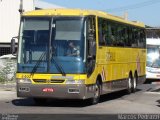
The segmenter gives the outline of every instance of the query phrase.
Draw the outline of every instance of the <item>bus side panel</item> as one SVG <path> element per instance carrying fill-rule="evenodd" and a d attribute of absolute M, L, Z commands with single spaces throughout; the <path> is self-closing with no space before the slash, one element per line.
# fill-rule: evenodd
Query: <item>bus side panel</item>
<path fill-rule="evenodd" d="M 144 49 L 130 48 L 125 48 L 107 47 L 101 47 L 98 49 L 97 60 L 97 65 L 96 69 L 98 69 L 96 73 L 100 74 L 102 78 L 103 84 L 103 92 L 104 94 L 110 92 L 119 90 L 128 88 L 127 87 L 127 80 L 129 76 L 130 71 L 131 72 L 133 77 L 136 72 L 138 73 L 138 79 L 140 79 L 136 82 L 139 84 L 143 83 L 145 79 L 145 63 L 146 65 L 145 57 L 146 59 L 145 51 Z"/>

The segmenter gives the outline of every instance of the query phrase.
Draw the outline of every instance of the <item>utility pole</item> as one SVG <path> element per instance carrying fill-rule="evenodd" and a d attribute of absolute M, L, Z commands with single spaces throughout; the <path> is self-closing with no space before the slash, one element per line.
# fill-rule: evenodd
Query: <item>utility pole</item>
<path fill-rule="evenodd" d="M 127 20 L 128 20 L 128 12 L 126 12 L 128 11 L 124 12 L 124 19 Z"/>
<path fill-rule="evenodd" d="M 20 0 L 20 6 L 19 11 L 21 15 L 22 15 L 24 11 L 23 6 L 23 0 Z"/>

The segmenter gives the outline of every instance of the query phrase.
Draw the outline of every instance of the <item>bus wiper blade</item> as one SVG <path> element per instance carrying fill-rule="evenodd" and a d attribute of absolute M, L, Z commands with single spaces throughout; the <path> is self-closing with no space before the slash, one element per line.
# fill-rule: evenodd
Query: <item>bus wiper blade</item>
<path fill-rule="evenodd" d="M 63 68 L 62 67 L 54 58 L 55 57 L 52 57 L 52 61 L 53 61 L 57 69 L 57 70 L 61 72 L 63 76 L 66 76 L 66 73 L 65 73 Z"/>
<path fill-rule="evenodd" d="M 33 75 L 37 70 L 38 67 L 42 61 L 47 52 L 43 52 L 40 57 L 38 61 L 36 63 L 32 70 L 31 75 L 32 77 Z"/>

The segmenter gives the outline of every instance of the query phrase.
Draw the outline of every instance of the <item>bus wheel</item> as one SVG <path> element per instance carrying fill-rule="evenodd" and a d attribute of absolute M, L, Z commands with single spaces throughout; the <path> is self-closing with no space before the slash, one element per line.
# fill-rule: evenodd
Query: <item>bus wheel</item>
<path fill-rule="evenodd" d="M 91 98 L 91 104 L 93 105 L 98 103 L 100 98 L 100 84 L 98 80 L 95 85 L 95 89 L 93 98 Z"/>
<path fill-rule="evenodd" d="M 131 75 L 130 75 L 127 82 L 128 82 L 127 91 L 127 92 L 129 95 L 132 91 L 132 79 Z"/>
<path fill-rule="evenodd" d="M 133 83 L 132 92 L 136 92 L 137 82 L 137 75 L 135 74 L 133 79 Z"/>
<path fill-rule="evenodd" d="M 47 99 L 43 98 L 33 98 L 35 103 L 38 105 L 44 105 L 46 103 Z"/>

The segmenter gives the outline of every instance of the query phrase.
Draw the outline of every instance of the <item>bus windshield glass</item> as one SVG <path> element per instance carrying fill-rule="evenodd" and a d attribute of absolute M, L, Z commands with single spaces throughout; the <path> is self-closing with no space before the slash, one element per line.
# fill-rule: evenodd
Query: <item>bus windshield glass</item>
<path fill-rule="evenodd" d="M 147 45 L 147 65 L 148 67 L 152 67 L 153 63 L 154 62 L 158 60 L 160 57 L 160 46 L 156 45 Z M 156 62 L 156 63 L 157 63 L 158 62 Z"/>
<path fill-rule="evenodd" d="M 147 61 L 147 67 L 156 68 L 160 68 L 160 59 L 158 58 L 153 61 Z"/>
<path fill-rule="evenodd" d="M 84 67 L 85 63 L 83 62 L 84 56 L 84 41 L 82 36 L 83 30 L 83 19 L 79 17 L 64 17 L 48 18 L 42 17 L 44 18 L 36 17 L 27 17 L 22 19 L 21 24 L 20 34 L 19 45 L 18 69 L 18 72 L 26 72 L 47 73 L 55 73 L 59 74 L 64 73 L 84 73 Z"/>

